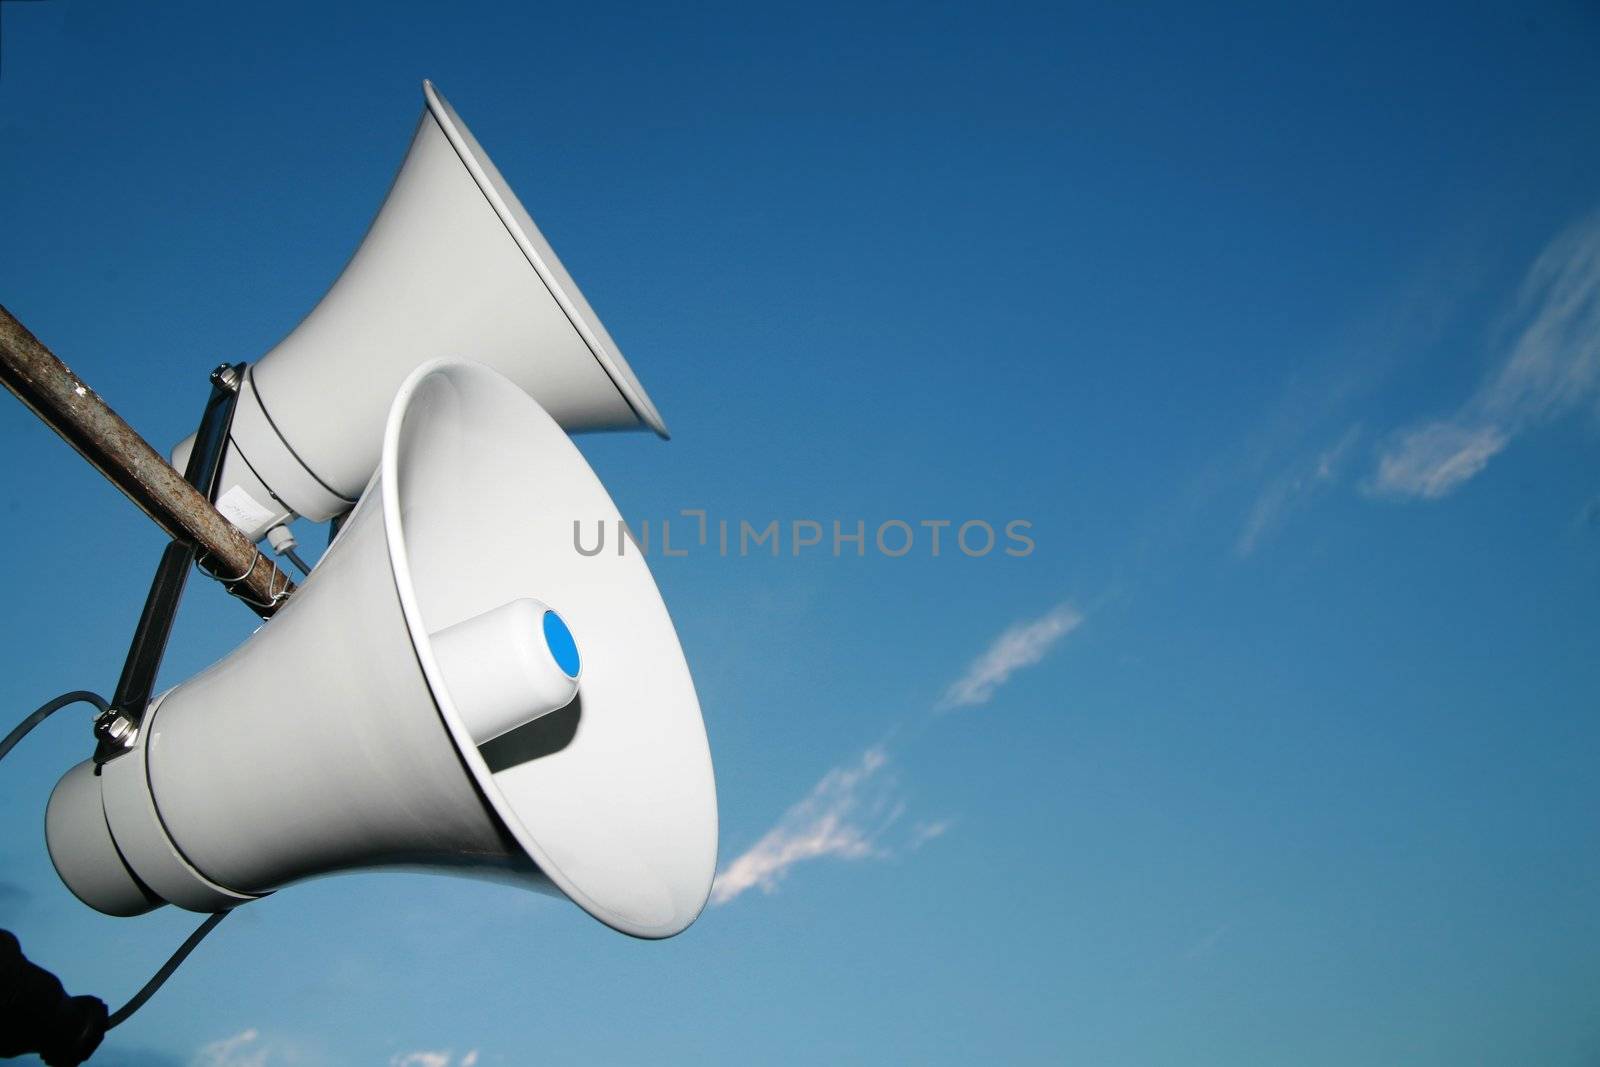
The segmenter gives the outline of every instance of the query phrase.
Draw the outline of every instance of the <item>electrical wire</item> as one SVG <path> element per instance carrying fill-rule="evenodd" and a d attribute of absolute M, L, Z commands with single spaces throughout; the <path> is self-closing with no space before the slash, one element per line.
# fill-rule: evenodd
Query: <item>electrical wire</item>
<path fill-rule="evenodd" d="M 110 709 L 105 699 L 92 692 L 79 690 L 65 693 L 49 701 L 28 716 L 0 742 L 0 758 L 4 758 L 18 742 L 34 728 L 55 712 L 74 703 L 85 702 L 94 705 L 102 714 Z"/>
<path fill-rule="evenodd" d="M 300 570 L 303 576 L 308 576 L 310 572 L 311 568 L 292 548 L 284 550 L 282 555 L 288 559 L 294 566 Z"/>
<path fill-rule="evenodd" d="M 124 1022 L 150 999 L 194 949 L 230 912 L 222 911 L 210 915 L 188 937 L 148 982 L 124 1005 L 108 1017 L 106 1026 L 108 1030 Z M 74 703 L 83 702 L 93 705 L 103 714 L 110 709 L 107 701 L 94 692 L 79 690 L 62 694 L 43 705 L 28 716 L 0 741 L 0 759 L 4 758 L 30 731 L 55 712 Z"/>
<path fill-rule="evenodd" d="M 108 1030 L 121 1024 L 137 1011 L 165 982 L 193 950 L 230 912 L 222 911 L 211 914 L 197 927 L 154 976 L 125 1004 L 109 1016 L 106 1024 Z"/>

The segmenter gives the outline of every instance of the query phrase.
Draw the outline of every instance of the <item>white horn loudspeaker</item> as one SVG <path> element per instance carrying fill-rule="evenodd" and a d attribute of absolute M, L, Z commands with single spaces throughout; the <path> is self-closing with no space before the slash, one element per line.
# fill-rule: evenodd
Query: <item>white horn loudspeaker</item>
<path fill-rule="evenodd" d="M 330 290 L 298 327 L 250 367 L 243 379 L 216 498 L 218 509 L 253 541 L 296 514 L 321 522 L 349 510 L 377 465 L 385 414 L 398 385 L 413 369 L 436 357 L 457 355 L 490 365 L 523 388 L 568 432 L 646 428 L 667 437 L 664 422 L 610 335 L 512 190 L 459 116 L 429 82 L 424 82 L 425 107 L 412 143 L 387 197 L 359 247 Z M 182 471 L 193 437 L 174 449 L 173 464 Z"/>
<path fill-rule="evenodd" d="M 692 923 L 708 897 L 716 861 L 717 818 L 712 766 L 698 701 L 672 622 L 640 553 L 583 555 L 575 549 L 574 522 L 618 522 L 618 510 L 555 418 L 508 378 L 477 363 L 436 361 L 420 367 L 401 384 L 382 432 L 378 470 L 324 558 L 281 610 L 229 656 L 154 700 L 130 749 L 99 768 L 86 761 L 63 776 L 47 808 L 47 841 L 56 870 L 76 896 L 104 913 L 129 916 L 169 903 L 202 912 L 232 908 L 302 879 L 353 869 L 399 867 L 511 880 L 564 895 L 614 929 L 648 939 L 673 935 Z"/>

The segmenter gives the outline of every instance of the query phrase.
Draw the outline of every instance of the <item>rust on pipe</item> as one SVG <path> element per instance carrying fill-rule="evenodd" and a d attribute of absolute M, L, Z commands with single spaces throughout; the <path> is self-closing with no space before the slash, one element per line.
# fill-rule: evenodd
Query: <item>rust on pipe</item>
<path fill-rule="evenodd" d="M 0 382 L 172 537 L 195 545 L 206 569 L 262 616 L 270 616 L 295 588 L 293 581 L 212 506 L 211 502 L 48 349 L 5 308 L 0 305 Z"/>

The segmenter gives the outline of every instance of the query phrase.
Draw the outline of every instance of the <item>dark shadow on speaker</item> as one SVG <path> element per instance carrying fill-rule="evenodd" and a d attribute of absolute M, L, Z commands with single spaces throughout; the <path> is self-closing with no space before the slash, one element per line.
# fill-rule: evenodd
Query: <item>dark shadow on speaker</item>
<path fill-rule="evenodd" d="M 565 708 L 549 713 L 478 747 L 491 772 L 498 772 L 561 751 L 571 743 L 577 732 L 582 717 L 581 692 Z"/>

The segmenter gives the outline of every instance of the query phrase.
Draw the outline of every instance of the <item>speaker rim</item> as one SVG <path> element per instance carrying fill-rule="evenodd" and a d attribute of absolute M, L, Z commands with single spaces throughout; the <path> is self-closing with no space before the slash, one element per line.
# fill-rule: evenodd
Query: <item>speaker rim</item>
<path fill-rule="evenodd" d="M 431 82 L 425 78 L 423 86 L 426 105 L 472 177 L 550 293 L 640 421 L 663 439 L 671 438 L 665 422 L 619 348 L 521 202 L 463 120 Z"/>
<path fill-rule="evenodd" d="M 408 637 L 431 692 L 432 701 L 475 784 L 509 834 L 557 888 L 592 917 L 619 932 L 645 939 L 663 939 L 680 933 L 694 923 L 708 903 L 713 881 L 709 878 L 697 906 L 681 921 L 655 925 L 638 922 L 618 913 L 586 892 L 552 859 L 523 820 L 515 804 L 505 795 L 452 701 L 446 680 L 433 650 L 412 573 L 401 510 L 399 456 L 402 429 L 413 396 L 427 377 L 440 372 L 483 376 L 494 380 L 511 393 L 538 407 L 538 402 L 496 369 L 477 362 L 456 358 L 439 358 L 424 364 L 410 374 L 397 392 L 386 424 L 382 457 L 375 479 L 379 481 L 386 547 Z M 711 833 L 716 842 L 718 815 L 713 801 Z M 714 766 L 706 767 L 711 774 L 714 798 Z M 717 864 L 713 853 L 712 875 Z M 699 723 L 704 732 L 703 711 Z"/>

